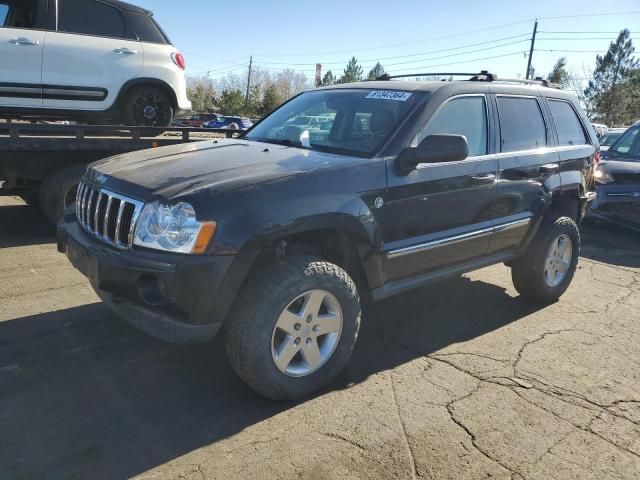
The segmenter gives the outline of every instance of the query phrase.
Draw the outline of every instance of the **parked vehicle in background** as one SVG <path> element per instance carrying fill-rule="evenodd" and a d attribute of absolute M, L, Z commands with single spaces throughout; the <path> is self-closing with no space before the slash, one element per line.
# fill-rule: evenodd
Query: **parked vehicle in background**
<path fill-rule="evenodd" d="M 636 122 L 633 126 L 627 129 L 607 151 L 602 153 L 602 159 L 595 171 L 597 197 L 590 214 L 598 218 L 614 222 L 640 231 L 640 122 Z"/>
<path fill-rule="evenodd" d="M 603 124 L 593 123 L 591 124 L 596 133 L 597 137 L 599 138 L 608 132 L 609 130 L 608 126 L 607 126 Z"/>
<path fill-rule="evenodd" d="M 255 390 L 272 399 L 297 399 L 328 385 L 346 365 L 358 336 L 362 302 L 376 301 L 432 282 L 497 263 L 509 265 L 516 290 L 536 302 L 554 302 L 567 290 L 575 271 L 580 248 L 578 225 L 593 199 L 593 168 L 597 155 L 597 140 L 574 96 L 533 81 L 498 81 L 485 72 L 468 81 L 437 82 L 377 81 L 342 84 L 302 93 L 272 113 L 239 139 L 205 142 L 123 155 L 92 164 L 81 181 L 74 212 L 70 210 L 58 228 L 58 248 L 88 278 L 102 300 L 115 313 L 151 335 L 173 342 L 208 341 L 224 326 L 227 353 L 234 370 Z M 286 125 L 291 119 L 312 114 L 334 119 L 326 132 L 312 135 L 305 126 Z"/>
<path fill-rule="evenodd" d="M 213 113 L 203 113 L 201 114 L 197 114 L 180 117 L 175 118 L 173 122 L 173 126 L 194 127 L 199 128 L 203 126 L 203 124 L 208 122 L 215 121 L 219 116 Z"/>
<path fill-rule="evenodd" d="M 218 115 L 216 119 L 203 124 L 202 127 L 207 128 L 223 129 L 240 130 L 246 130 L 250 128 L 253 124 L 250 119 L 245 117 L 229 116 L 222 116 Z"/>
<path fill-rule="evenodd" d="M 94 123 L 162 127 L 170 125 L 174 115 L 188 111 L 192 108 L 186 92 L 185 60 L 156 22 L 150 11 L 116 0 L 0 0 L 0 102 L 0 116 L 14 118 L 70 119 Z"/>
<path fill-rule="evenodd" d="M 611 129 L 599 139 L 600 147 L 602 152 L 606 151 L 626 130 L 626 128 L 614 128 L 616 129 Z"/>

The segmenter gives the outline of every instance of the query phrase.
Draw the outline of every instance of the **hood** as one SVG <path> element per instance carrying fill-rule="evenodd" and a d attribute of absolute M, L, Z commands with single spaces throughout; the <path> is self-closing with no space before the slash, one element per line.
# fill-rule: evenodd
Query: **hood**
<path fill-rule="evenodd" d="M 613 174 L 636 174 L 640 175 L 640 161 L 625 161 L 615 160 L 611 158 L 603 158 L 599 165 L 599 168 L 602 168 L 609 172 Z"/>
<path fill-rule="evenodd" d="M 293 147 L 241 140 L 219 140 L 182 144 L 134 152 L 116 156 L 92 164 L 87 174 L 91 181 L 120 193 L 141 197 L 159 196 L 169 199 L 205 189 L 212 193 L 218 193 L 284 177 L 337 166 L 344 166 L 354 162 L 363 162 L 361 158 L 326 153 Z"/>

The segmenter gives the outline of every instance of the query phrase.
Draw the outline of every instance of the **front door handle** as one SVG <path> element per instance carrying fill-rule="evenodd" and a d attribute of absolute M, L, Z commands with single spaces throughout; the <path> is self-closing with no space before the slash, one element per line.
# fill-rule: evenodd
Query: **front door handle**
<path fill-rule="evenodd" d="M 480 185 L 492 183 L 496 180 L 496 175 L 492 174 L 485 174 L 487 175 L 473 176 L 471 178 L 470 183 L 473 185 Z"/>
<path fill-rule="evenodd" d="M 120 54 L 128 54 L 132 55 L 133 54 L 137 54 L 138 52 L 137 50 L 133 50 L 128 48 L 118 48 L 114 50 L 115 53 Z"/>
<path fill-rule="evenodd" d="M 541 174 L 551 174 L 555 173 L 559 171 L 559 166 L 558 164 L 550 163 L 552 164 L 547 164 L 540 167 L 539 170 Z"/>
<path fill-rule="evenodd" d="M 9 43 L 17 45 L 31 46 L 35 46 L 39 45 L 40 42 L 36 40 L 32 40 L 24 37 L 20 37 L 18 38 L 14 38 L 10 40 L 9 39 Z"/>

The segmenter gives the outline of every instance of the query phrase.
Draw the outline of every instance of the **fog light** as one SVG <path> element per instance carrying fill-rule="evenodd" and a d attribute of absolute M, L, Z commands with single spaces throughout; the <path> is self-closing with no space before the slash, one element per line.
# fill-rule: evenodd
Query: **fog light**
<path fill-rule="evenodd" d="M 151 306 L 159 306 L 168 302 L 166 287 L 163 282 L 154 275 L 146 274 L 140 276 L 137 282 L 137 290 L 140 297 L 144 302 Z"/>

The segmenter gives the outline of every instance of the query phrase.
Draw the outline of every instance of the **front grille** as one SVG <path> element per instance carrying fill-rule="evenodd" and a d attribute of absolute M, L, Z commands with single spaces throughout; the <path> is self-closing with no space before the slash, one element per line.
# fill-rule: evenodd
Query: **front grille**
<path fill-rule="evenodd" d="M 81 182 L 79 186 L 76 201 L 76 216 L 81 226 L 88 232 L 103 241 L 120 249 L 130 249 L 132 245 L 136 220 L 142 209 L 143 203 L 121 195 Z"/>

